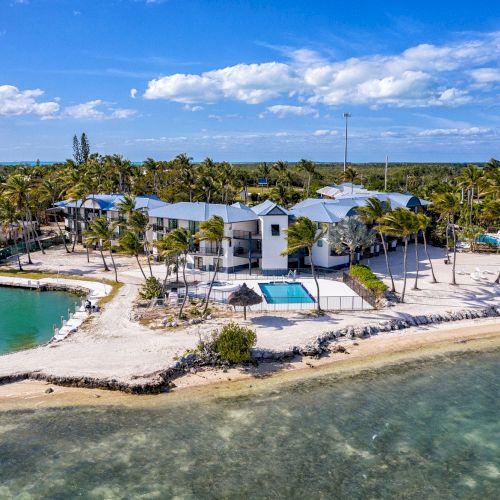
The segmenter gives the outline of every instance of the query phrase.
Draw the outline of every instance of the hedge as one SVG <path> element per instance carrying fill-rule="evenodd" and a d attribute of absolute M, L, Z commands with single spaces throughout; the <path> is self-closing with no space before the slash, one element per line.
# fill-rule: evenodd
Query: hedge
<path fill-rule="evenodd" d="M 354 278 L 367 288 L 375 293 L 379 297 L 383 296 L 388 287 L 380 280 L 376 276 L 371 270 L 368 266 L 359 264 L 357 265 L 353 265 L 350 272 L 351 276 Z"/>

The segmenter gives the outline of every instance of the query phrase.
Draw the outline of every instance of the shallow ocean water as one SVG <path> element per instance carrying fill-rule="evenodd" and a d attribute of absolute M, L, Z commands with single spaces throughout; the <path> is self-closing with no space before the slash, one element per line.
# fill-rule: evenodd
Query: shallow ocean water
<path fill-rule="evenodd" d="M 41 292 L 18 288 L 0 287 L 0 354 L 21 349 L 32 347 L 49 340 L 53 334 L 53 325 L 61 326 L 61 316 L 68 319 L 68 309 L 74 312 L 76 303 L 81 301 L 77 295 L 65 292 L 52 291 L 48 292 Z"/>
<path fill-rule="evenodd" d="M 173 393 L 127 406 L 88 406 L 0 412 L 0 498 L 120 498 L 483 498 L 497 498 L 500 484 L 500 351 L 485 353 L 461 354 L 364 373 L 349 377 L 329 374 L 299 382 L 282 381 L 250 382 L 248 392 L 188 398 Z"/>

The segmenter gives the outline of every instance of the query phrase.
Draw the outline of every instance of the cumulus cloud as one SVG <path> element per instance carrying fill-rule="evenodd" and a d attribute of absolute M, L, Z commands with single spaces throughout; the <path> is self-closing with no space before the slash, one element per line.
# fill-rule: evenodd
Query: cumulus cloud
<path fill-rule="evenodd" d="M 448 136 L 460 136 L 464 137 L 471 136 L 476 136 L 488 134 L 492 131 L 488 128 L 474 127 L 470 127 L 468 128 L 443 128 L 427 129 L 421 130 L 417 135 L 425 137 Z"/>
<path fill-rule="evenodd" d="M 317 110 L 311 107 L 307 106 L 281 105 L 275 105 L 267 107 L 267 111 L 280 117 L 284 117 L 288 115 L 302 116 L 309 115 L 314 115 L 318 116 Z"/>
<path fill-rule="evenodd" d="M 13 116 L 34 114 L 42 117 L 48 117 L 56 114 L 59 110 L 60 106 L 55 100 L 51 101 L 41 101 L 37 99 L 45 93 L 41 89 L 26 90 L 21 90 L 14 86 L 10 85 L 0 85 L 0 116 Z"/>
<path fill-rule="evenodd" d="M 173 74 L 149 81 L 143 97 L 150 99 L 165 99 L 187 104 L 200 103 L 210 103 L 222 100 L 234 100 L 252 104 L 257 104 L 282 96 L 295 97 L 311 105 L 362 104 L 372 106 L 418 107 L 463 105 L 474 98 L 470 93 L 474 81 L 498 81 L 498 70 L 483 65 L 498 62 L 500 51 L 500 31 L 479 36 L 475 39 L 442 46 L 422 44 L 410 48 L 398 54 L 361 57 L 337 61 L 329 61 L 310 49 L 300 49 L 292 51 L 290 63 L 270 62 L 258 64 L 239 64 L 198 74 Z M 460 86 L 449 86 L 449 81 L 460 82 Z"/>
<path fill-rule="evenodd" d="M 89 120 L 122 119 L 128 118 L 138 114 L 135 110 L 123 108 L 114 108 L 107 106 L 105 102 L 99 99 L 93 100 L 83 103 L 66 107 L 61 115 L 67 117 L 76 119 Z"/>
<path fill-rule="evenodd" d="M 135 99 L 137 95 L 137 89 L 133 88 L 130 91 L 130 97 L 133 99 Z"/>

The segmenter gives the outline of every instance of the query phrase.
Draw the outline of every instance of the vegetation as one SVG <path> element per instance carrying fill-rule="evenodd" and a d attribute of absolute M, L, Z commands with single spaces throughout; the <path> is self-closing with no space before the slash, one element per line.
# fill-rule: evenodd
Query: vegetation
<path fill-rule="evenodd" d="M 251 348 L 256 344 L 256 333 L 252 329 L 240 326 L 237 323 L 231 322 L 226 324 L 219 330 L 215 330 L 212 334 L 212 338 L 211 347 L 214 352 L 218 353 L 222 360 L 234 363 L 251 362 Z"/>
<path fill-rule="evenodd" d="M 311 270 L 312 275 L 315 281 L 317 292 L 317 311 L 321 311 L 320 302 L 320 289 L 313 260 L 312 252 L 315 244 L 325 236 L 327 229 L 324 227 L 318 227 L 317 223 L 313 222 L 308 218 L 303 216 L 298 218 L 296 222 L 289 226 L 287 230 L 287 248 L 280 253 L 283 255 L 289 255 L 305 248 L 307 251 L 309 257 Z"/>
<path fill-rule="evenodd" d="M 163 290 L 161 284 L 157 278 L 153 276 L 154 277 L 148 277 L 145 282 L 140 291 L 139 294 L 142 299 L 150 300 L 161 296 Z"/>
<path fill-rule="evenodd" d="M 380 280 L 377 277 L 371 270 L 368 266 L 358 264 L 352 266 L 350 270 L 350 274 L 363 285 L 367 288 L 373 291 L 379 298 L 383 296 L 388 287 Z"/>

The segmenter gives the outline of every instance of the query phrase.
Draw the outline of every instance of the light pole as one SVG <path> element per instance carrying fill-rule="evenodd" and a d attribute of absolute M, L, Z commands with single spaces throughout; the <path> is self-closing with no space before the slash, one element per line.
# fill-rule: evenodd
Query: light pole
<path fill-rule="evenodd" d="M 344 165 L 343 169 L 344 173 L 346 172 L 347 164 L 347 152 L 348 132 L 348 119 L 352 116 L 347 112 L 343 112 L 343 116 L 345 120 L 345 139 L 344 160 Z"/>

